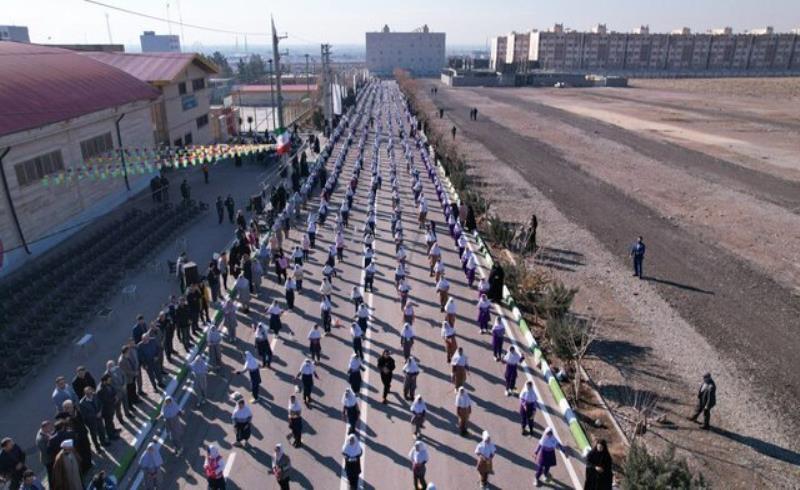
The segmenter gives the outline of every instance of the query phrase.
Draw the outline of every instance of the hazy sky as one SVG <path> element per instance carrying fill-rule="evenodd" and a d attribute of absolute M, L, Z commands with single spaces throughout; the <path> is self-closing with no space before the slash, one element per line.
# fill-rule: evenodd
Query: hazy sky
<path fill-rule="evenodd" d="M 317 0 L 264 1 L 252 0 L 169 0 L 169 16 L 174 21 L 178 20 L 180 4 L 183 21 L 228 30 L 258 33 L 267 32 L 270 12 L 275 14 L 278 30 L 288 33 L 287 45 L 326 42 L 334 44 L 364 44 L 364 31 L 379 30 L 386 22 L 394 30 L 410 30 L 425 23 L 433 30 L 446 32 L 448 45 L 483 45 L 489 37 L 513 30 L 545 29 L 557 21 L 577 30 L 587 29 L 598 22 L 606 23 L 609 29 L 627 31 L 641 24 L 649 24 L 652 31 L 668 31 L 685 25 L 699 32 L 713 27 L 732 26 L 736 31 L 771 25 L 781 32 L 800 27 L 800 0 L 444 0 L 337 0 L 333 1 Z M 133 16 L 87 3 L 83 0 L 0 0 L 0 24 L 28 25 L 32 42 L 75 43 L 108 43 L 105 14 L 109 13 L 113 42 L 139 45 L 138 37 L 143 30 L 168 31 L 167 23 Z M 201 31 L 185 27 L 183 46 L 235 44 L 236 35 Z M 162 17 L 167 17 L 167 0 L 102 0 L 106 3 Z M 267 37 L 250 35 L 249 44 L 265 44 Z M 172 24 L 172 33 L 181 34 L 180 26 Z"/>

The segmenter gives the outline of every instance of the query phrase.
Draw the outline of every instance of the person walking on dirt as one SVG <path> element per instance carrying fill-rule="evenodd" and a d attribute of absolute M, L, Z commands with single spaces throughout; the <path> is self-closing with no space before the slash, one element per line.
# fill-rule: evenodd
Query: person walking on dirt
<path fill-rule="evenodd" d="M 633 259 L 634 275 L 642 279 L 643 275 L 642 269 L 643 261 L 645 254 L 646 247 L 641 236 L 639 236 L 636 243 L 631 247 L 630 255 Z"/>
<path fill-rule="evenodd" d="M 716 385 L 709 372 L 703 375 L 703 381 L 697 395 L 698 401 L 695 412 L 688 419 L 694 422 L 697 422 L 697 418 L 702 411 L 703 417 L 703 422 L 702 429 L 709 430 L 710 414 L 711 410 L 716 404 Z"/>
<path fill-rule="evenodd" d="M 455 139 L 457 133 L 457 129 L 456 126 L 453 126 L 451 130 L 452 138 L 453 139 Z"/>

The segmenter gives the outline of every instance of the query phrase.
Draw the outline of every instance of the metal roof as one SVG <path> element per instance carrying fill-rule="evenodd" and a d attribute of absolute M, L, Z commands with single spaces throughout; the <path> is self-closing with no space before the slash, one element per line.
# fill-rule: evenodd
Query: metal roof
<path fill-rule="evenodd" d="M 0 42 L 0 117 L 0 136 L 36 128 L 140 100 L 154 100 L 160 95 L 159 91 L 122 71 L 72 51 L 26 43 Z"/>
<path fill-rule="evenodd" d="M 195 53 L 161 52 L 146 53 L 92 52 L 86 52 L 81 54 L 124 71 L 140 80 L 155 84 L 168 84 L 175 80 L 190 64 L 194 63 L 209 74 L 217 74 L 218 68 Z"/>

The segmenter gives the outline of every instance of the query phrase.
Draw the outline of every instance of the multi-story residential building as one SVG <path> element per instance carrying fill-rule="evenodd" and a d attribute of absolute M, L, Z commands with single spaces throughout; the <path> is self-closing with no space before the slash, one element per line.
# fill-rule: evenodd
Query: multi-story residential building
<path fill-rule="evenodd" d="M 533 69 L 552 71 L 638 75 L 704 75 L 789 74 L 800 73 L 800 35 L 793 33 L 776 33 L 770 28 L 754 30 L 743 34 L 734 34 L 730 28 L 717 29 L 705 34 L 694 34 L 687 28 L 678 29 L 671 34 L 651 34 L 647 26 L 641 26 L 632 33 L 621 33 L 609 31 L 604 24 L 599 24 L 589 32 L 566 31 L 561 24 L 557 24 L 551 31 L 532 31 L 524 34 L 514 33 L 492 39 L 492 58 L 499 59 L 500 46 L 504 46 L 506 63 L 514 66 L 509 71 L 523 72 Z M 521 48 L 528 44 L 527 57 L 521 55 Z"/>
<path fill-rule="evenodd" d="M 159 35 L 152 31 L 144 31 L 140 37 L 141 49 L 143 53 L 158 52 L 181 52 L 180 37 L 176 35 Z"/>
<path fill-rule="evenodd" d="M 177 146 L 210 143 L 214 139 L 209 123 L 209 115 L 211 92 L 209 85 L 209 75 L 217 74 L 219 70 L 204 58 L 195 53 L 115 53 L 96 52 L 81 54 L 120 69 L 158 89 L 161 93 L 161 97 L 152 108 L 155 136 L 157 144 Z"/>
<path fill-rule="evenodd" d="M 425 76 L 438 75 L 446 65 L 445 50 L 445 33 L 430 32 L 428 25 L 412 32 L 391 32 L 388 26 L 384 26 L 382 32 L 366 32 L 366 61 L 367 69 L 372 73 L 379 76 L 390 76 L 396 68 L 405 69 L 418 76 Z"/>
<path fill-rule="evenodd" d="M 507 44 L 507 36 L 498 36 L 491 39 L 490 64 L 490 68 L 497 71 L 502 71 L 503 66 L 505 63 Z"/>

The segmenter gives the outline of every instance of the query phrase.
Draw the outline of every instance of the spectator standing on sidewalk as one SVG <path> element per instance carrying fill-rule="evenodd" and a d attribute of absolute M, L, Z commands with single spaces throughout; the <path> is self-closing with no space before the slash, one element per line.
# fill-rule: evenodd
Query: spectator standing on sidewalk
<path fill-rule="evenodd" d="M 159 418 L 164 420 L 166 430 L 174 448 L 176 456 L 181 454 L 182 450 L 182 444 L 181 440 L 183 436 L 183 428 L 180 417 L 184 413 L 170 395 L 164 398 L 164 401 Z"/>
<path fill-rule="evenodd" d="M 160 454 L 159 448 L 159 444 L 150 441 L 145 451 L 140 458 L 139 463 L 139 467 L 142 471 L 143 475 L 142 485 L 144 490 L 157 490 L 161 483 L 161 469 L 163 465 L 163 460 Z"/>
<path fill-rule="evenodd" d="M 24 452 L 19 445 L 14 442 L 9 436 L 0 441 L 0 475 L 10 482 L 10 488 L 15 489 L 19 488 L 25 471 L 27 468 L 25 464 L 26 456 Z"/>

